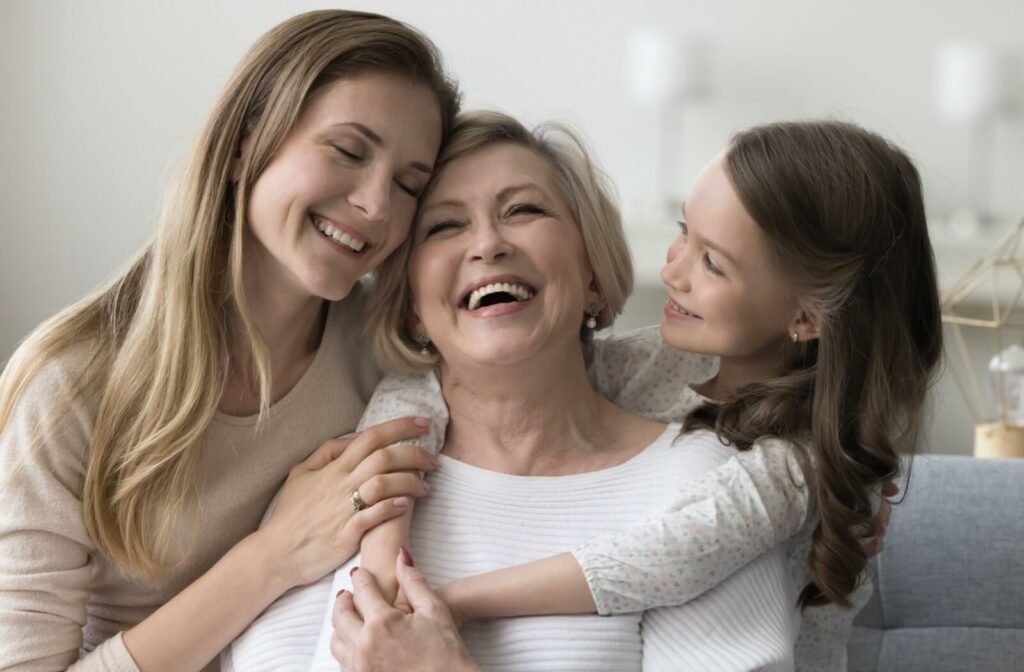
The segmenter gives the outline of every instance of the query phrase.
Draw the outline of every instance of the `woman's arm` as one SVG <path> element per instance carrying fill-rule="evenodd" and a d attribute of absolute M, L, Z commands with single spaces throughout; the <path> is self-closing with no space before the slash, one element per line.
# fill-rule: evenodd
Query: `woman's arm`
<path fill-rule="evenodd" d="M 778 441 L 762 441 L 697 479 L 685 484 L 677 493 L 671 509 L 638 527 L 602 537 L 569 553 L 452 582 L 439 591 L 457 616 L 472 619 L 548 614 L 599 613 L 604 615 L 640 611 L 661 606 L 682 604 L 707 591 L 747 563 L 796 533 L 808 518 L 809 496 L 800 467 L 788 444 Z"/>
<path fill-rule="evenodd" d="M 194 583 L 124 635 L 125 644 L 143 671 L 200 669 L 247 627 L 266 607 L 289 588 L 314 582 L 354 555 L 365 531 L 403 512 L 408 505 L 409 485 L 401 471 L 433 469 L 432 457 L 412 445 L 383 447 L 418 435 L 425 429 L 412 418 L 403 418 L 373 427 L 351 438 L 331 440 L 290 472 L 267 524 L 241 542 Z M 385 497 L 356 515 L 347 494 L 376 478 L 386 484 L 380 492 Z"/>
<path fill-rule="evenodd" d="M 81 492 L 92 412 L 70 392 L 72 377 L 52 368 L 40 373 L 19 403 L 0 441 L 0 458 L 5 466 L 0 501 L 0 662 L 14 670 L 74 669 L 79 670 L 198 670 L 208 662 L 272 600 L 289 587 L 312 581 L 347 559 L 356 549 L 363 531 L 404 509 L 390 497 L 358 516 L 342 514 L 350 489 L 376 475 L 396 470 L 429 469 L 431 457 L 409 445 L 381 451 L 377 448 L 423 432 L 409 417 L 351 439 L 330 441 L 291 472 L 270 525 L 242 541 L 193 584 L 123 636 L 113 637 L 80 658 L 93 563 L 98 553 L 83 526 Z"/>

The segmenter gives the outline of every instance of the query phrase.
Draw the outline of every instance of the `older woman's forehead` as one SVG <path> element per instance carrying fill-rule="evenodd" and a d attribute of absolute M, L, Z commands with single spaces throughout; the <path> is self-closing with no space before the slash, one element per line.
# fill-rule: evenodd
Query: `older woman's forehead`
<path fill-rule="evenodd" d="M 442 166 L 424 202 L 422 211 L 449 202 L 460 202 L 480 196 L 493 197 L 504 195 L 515 189 L 536 188 L 551 197 L 563 198 L 556 169 L 550 160 L 532 148 L 510 143 L 496 143 L 457 158 Z"/>

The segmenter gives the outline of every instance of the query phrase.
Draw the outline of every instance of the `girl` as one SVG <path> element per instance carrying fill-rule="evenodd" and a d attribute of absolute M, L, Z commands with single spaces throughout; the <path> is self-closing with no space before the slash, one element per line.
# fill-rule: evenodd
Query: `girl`
<path fill-rule="evenodd" d="M 899 453 L 913 450 L 924 395 L 941 353 L 938 293 L 918 174 L 905 154 L 876 135 L 853 125 L 833 122 L 771 124 L 742 132 L 701 174 L 684 209 L 684 218 L 662 274 L 669 294 L 661 330 L 666 346 L 695 354 L 669 354 L 644 332 L 596 345 L 592 370 L 600 387 L 623 406 L 656 415 L 678 413 L 687 417 L 680 450 L 695 429 L 711 430 L 739 452 L 729 463 L 681 489 L 672 510 L 640 527 L 589 543 L 571 553 L 458 581 L 439 590 L 458 618 L 485 618 L 554 613 L 622 613 L 689 601 L 753 558 L 797 533 L 805 542 L 794 558 L 805 622 L 796 651 L 798 669 L 844 669 L 846 636 L 853 613 L 821 604 L 848 606 L 867 595 L 854 596 L 867 560 L 861 540 L 871 533 L 871 494 L 900 471 Z M 356 663 L 403 647 L 372 620 L 359 632 L 336 629 L 334 645 L 343 662 Z M 350 623 L 354 609 L 351 595 L 342 592 L 336 604 L 336 621 Z M 360 659 L 351 648 L 360 641 Z"/>
<path fill-rule="evenodd" d="M 410 417 L 367 431 L 354 440 L 333 440 L 353 429 L 380 375 L 364 355 L 364 295 L 358 282 L 405 239 L 421 191 L 458 108 L 458 95 L 430 41 L 408 26 L 375 14 L 325 10 L 298 16 L 269 31 L 245 56 L 221 95 L 177 184 L 170 191 L 153 239 L 123 275 L 37 329 L 16 352 L 0 379 L 0 458 L 5 466 L 0 514 L 0 666 L 27 670 L 198 670 L 274 600 L 288 589 L 314 581 L 352 556 L 364 531 L 403 512 L 409 497 L 426 493 L 414 470 L 432 469 L 433 458 L 414 446 L 376 450 L 424 431 Z M 379 497 L 354 516 L 348 503 L 352 492 L 369 482 Z M 268 502 L 287 477 L 270 524 L 255 531 Z"/>

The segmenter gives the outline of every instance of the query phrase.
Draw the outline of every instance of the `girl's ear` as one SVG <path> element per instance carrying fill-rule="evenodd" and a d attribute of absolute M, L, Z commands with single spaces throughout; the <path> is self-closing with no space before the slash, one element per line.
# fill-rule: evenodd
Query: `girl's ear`
<path fill-rule="evenodd" d="M 818 339 L 820 335 L 820 318 L 815 314 L 807 310 L 801 309 L 789 324 L 787 331 L 791 340 L 795 342 L 804 342 Z"/>

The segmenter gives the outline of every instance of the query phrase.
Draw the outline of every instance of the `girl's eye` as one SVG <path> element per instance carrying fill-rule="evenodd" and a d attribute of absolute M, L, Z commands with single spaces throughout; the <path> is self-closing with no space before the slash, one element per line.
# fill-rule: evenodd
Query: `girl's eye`
<path fill-rule="evenodd" d="M 430 237 L 436 234 L 449 229 L 458 229 L 462 223 L 455 220 L 442 220 L 427 227 L 424 234 L 424 238 Z"/>
<path fill-rule="evenodd" d="M 510 217 L 518 215 L 542 215 L 547 214 L 547 211 L 537 205 L 529 203 L 522 203 L 511 206 L 506 212 L 506 216 Z"/>
<path fill-rule="evenodd" d="M 722 270 L 714 263 L 709 254 L 706 251 L 703 255 L 703 262 L 708 271 L 717 276 L 723 276 L 724 274 Z"/>
<path fill-rule="evenodd" d="M 685 237 L 688 231 L 687 226 L 685 221 L 679 220 L 677 223 L 680 229 L 680 235 Z"/>

